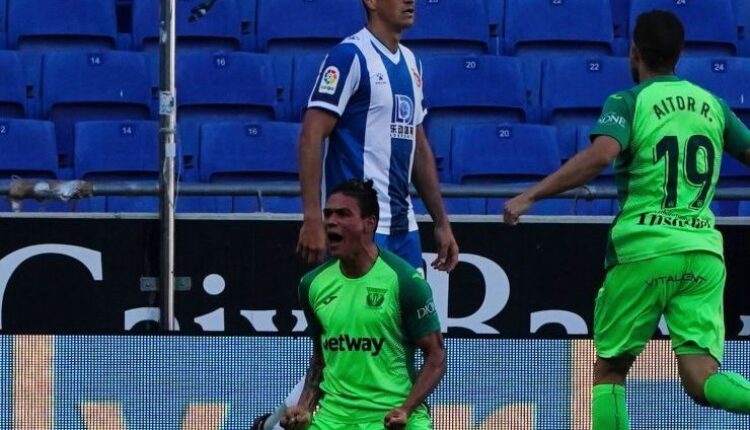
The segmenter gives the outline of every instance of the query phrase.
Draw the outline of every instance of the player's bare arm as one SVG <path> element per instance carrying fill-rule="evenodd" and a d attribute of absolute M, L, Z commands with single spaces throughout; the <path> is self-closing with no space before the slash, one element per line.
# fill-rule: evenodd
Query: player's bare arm
<path fill-rule="evenodd" d="M 506 202 L 504 209 L 504 220 L 506 224 L 513 225 L 517 224 L 519 217 L 527 211 L 533 203 L 541 199 L 555 195 L 567 190 L 581 186 L 597 176 L 603 170 L 613 162 L 620 152 L 620 144 L 613 137 L 601 135 L 596 137 L 591 146 L 580 152 L 567 162 L 559 169 L 520 195 Z"/>
<path fill-rule="evenodd" d="M 401 429 L 405 428 L 408 417 L 431 394 L 442 378 L 445 372 L 446 360 L 446 356 L 442 334 L 439 332 L 434 332 L 423 337 L 416 342 L 417 345 L 423 353 L 424 357 L 424 363 L 410 392 L 406 400 L 400 407 L 393 410 L 386 416 L 384 422 L 387 429 Z"/>
<path fill-rule="evenodd" d="M 438 248 L 437 252 L 438 256 L 431 264 L 436 270 L 450 271 L 454 269 L 458 261 L 459 250 L 443 205 L 434 157 L 427 140 L 423 125 L 418 125 L 416 132 L 416 146 L 413 173 L 413 181 L 417 190 L 433 220 L 435 228 L 435 241 Z"/>
<path fill-rule="evenodd" d="M 305 379 L 305 385 L 298 404 L 287 408 L 282 418 L 280 423 L 282 427 L 288 430 L 304 430 L 310 425 L 312 418 L 312 411 L 314 411 L 321 396 L 320 384 L 323 376 L 324 361 L 319 338 L 314 340 L 313 352 Z"/>
<path fill-rule="evenodd" d="M 312 108 L 307 110 L 304 118 L 299 147 L 299 162 L 301 194 L 303 206 L 303 222 L 300 232 L 296 251 L 303 261 L 309 264 L 320 263 L 325 258 L 326 240 L 322 220 L 320 186 L 322 173 L 322 158 L 321 151 L 323 142 L 331 133 L 337 123 L 337 119 L 334 115 L 319 109 Z"/>

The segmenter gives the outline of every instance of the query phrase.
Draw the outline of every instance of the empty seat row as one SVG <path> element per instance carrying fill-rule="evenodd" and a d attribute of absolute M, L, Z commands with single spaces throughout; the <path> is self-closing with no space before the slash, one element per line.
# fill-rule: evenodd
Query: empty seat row
<path fill-rule="evenodd" d="M 750 20 L 750 8 L 744 0 L 473 0 L 451 1 L 417 0 L 417 19 L 414 27 L 405 33 L 405 41 L 419 52 L 504 53 L 512 55 L 549 49 L 580 49 L 583 44 L 593 47 L 602 54 L 625 54 L 629 35 L 639 13 L 656 8 L 673 10 L 685 23 L 689 51 L 734 55 L 739 51 L 747 56 L 748 38 L 744 31 Z M 360 2 L 335 0 L 220 0 L 199 20 L 190 22 L 191 11 L 204 0 L 181 0 L 176 3 L 177 31 L 181 48 L 191 49 L 223 49 L 294 53 L 323 51 L 363 26 L 366 17 Z M 10 49 L 46 49 L 83 43 L 90 47 L 116 47 L 143 50 L 153 49 L 158 44 L 160 0 L 132 0 L 118 11 L 115 0 L 0 0 L 0 11 L 7 11 L 7 21 L 0 30 Z M 128 25 L 121 24 L 118 33 L 118 17 L 121 22 L 128 17 Z M 5 46 L 0 38 L 0 48 Z"/>

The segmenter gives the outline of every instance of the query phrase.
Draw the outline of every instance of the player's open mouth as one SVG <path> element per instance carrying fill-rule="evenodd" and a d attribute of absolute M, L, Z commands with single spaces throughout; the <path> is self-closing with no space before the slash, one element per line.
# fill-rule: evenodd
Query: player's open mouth
<path fill-rule="evenodd" d="M 413 8 L 408 8 L 404 10 L 404 13 L 410 16 L 413 16 L 415 11 L 415 9 Z"/>
<path fill-rule="evenodd" d="M 343 240 L 343 236 L 340 234 L 332 232 L 328 232 L 327 235 L 329 243 L 333 244 L 337 244 L 339 243 Z"/>

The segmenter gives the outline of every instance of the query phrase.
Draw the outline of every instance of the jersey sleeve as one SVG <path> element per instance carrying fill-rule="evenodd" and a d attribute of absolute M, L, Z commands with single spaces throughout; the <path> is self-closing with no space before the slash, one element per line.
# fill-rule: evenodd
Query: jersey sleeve
<path fill-rule="evenodd" d="M 361 68 L 356 46 L 349 43 L 344 43 L 335 47 L 324 60 L 320 68 L 319 74 L 308 102 L 308 108 L 319 108 L 327 111 L 338 117 L 342 115 L 350 99 L 359 87 Z"/>
<path fill-rule="evenodd" d="M 305 276 L 300 282 L 298 290 L 299 301 L 308 324 L 306 331 L 311 337 L 318 337 L 322 335 L 322 326 L 319 320 L 315 314 L 312 307 L 310 297 L 310 289 L 311 281 L 310 276 Z"/>
<path fill-rule="evenodd" d="M 590 137 L 592 141 L 597 136 L 603 135 L 611 137 L 618 141 L 622 151 L 628 148 L 630 142 L 632 122 L 634 109 L 634 104 L 631 95 L 625 92 L 621 92 L 611 95 L 605 102 L 602 113 L 597 122 L 590 132 Z"/>
<path fill-rule="evenodd" d="M 750 149 L 750 131 L 722 99 L 720 103 L 724 111 L 725 120 L 724 137 L 724 149 L 732 156 L 736 158 L 740 158 L 744 152 Z"/>
<path fill-rule="evenodd" d="M 417 61 L 418 66 L 418 70 L 414 77 L 417 94 L 415 106 L 415 126 L 422 124 L 427 114 L 427 110 L 425 106 L 424 97 L 424 85 L 422 64 L 421 61 Z"/>
<path fill-rule="evenodd" d="M 401 281 L 400 290 L 401 310 L 406 336 L 409 340 L 415 342 L 426 335 L 431 333 L 441 331 L 441 326 L 437 315 L 432 293 L 431 288 L 423 278 L 415 272 L 410 278 Z"/>

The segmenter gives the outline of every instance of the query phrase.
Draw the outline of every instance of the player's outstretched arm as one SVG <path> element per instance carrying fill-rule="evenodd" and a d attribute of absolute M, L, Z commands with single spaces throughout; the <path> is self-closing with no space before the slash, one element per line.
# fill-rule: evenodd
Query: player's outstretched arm
<path fill-rule="evenodd" d="M 567 162 L 559 169 L 520 195 L 506 202 L 503 213 L 505 223 L 511 225 L 517 224 L 519 217 L 525 213 L 534 202 L 583 185 L 592 179 L 613 162 L 618 155 L 621 147 L 617 140 L 609 136 L 601 135 L 596 137 L 591 146 L 580 152 Z"/>
<path fill-rule="evenodd" d="M 422 404 L 435 388 L 442 378 L 445 372 L 446 358 L 442 334 L 438 331 L 424 336 L 416 342 L 424 356 L 424 363 L 410 392 L 404 404 L 390 412 L 385 418 L 384 423 L 387 429 L 401 429 L 405 428 L 408 417 L 418 406 Z"/>
<path fill-rule="evenodd" d="M 419 124 L 416 131 L 416 147 L 413 171 L 413 178 L 414 184 L 432 219 L 435 227 L 435 240 L 437 248 L 437 259 L 430 264 L 437 270 L 450 271 L 454 269 L 458 261 L 459 249 L 451 228 L 442 200 L 437 172 L 433 154 L 426 137 L 423 126 Z"/>
<path fill-rule="evenodd" d="M 303 211 L 303 223 L 300 232 L 296 251 L 303 261 L 309 264 L 321 263 L 324 258 L 326 250 L 326 239 L 322 220 L 321 195 L 322 160 L 321 151 L 323 142 L 331 133 L 337 122 L 337 118 L 332 114 L 316 108 L 306 110 L 300 139 L 299 150 L 299 173 Z"/>
<path fill-rule="evenodd" d="M 280 423 L 283 428 L 289 430 L 304 430 L 309 426 L 312 420 L 312 412 L 314 411 L 321 396 L 320 383 L 323 377 L 324 361 L 320 344 L 319 338 L 316 337 L 314 341 L 313 354 L 310 361 L 305 380 L 305 385 L 298 404 L 294 406 L 287 407 Z"/>

